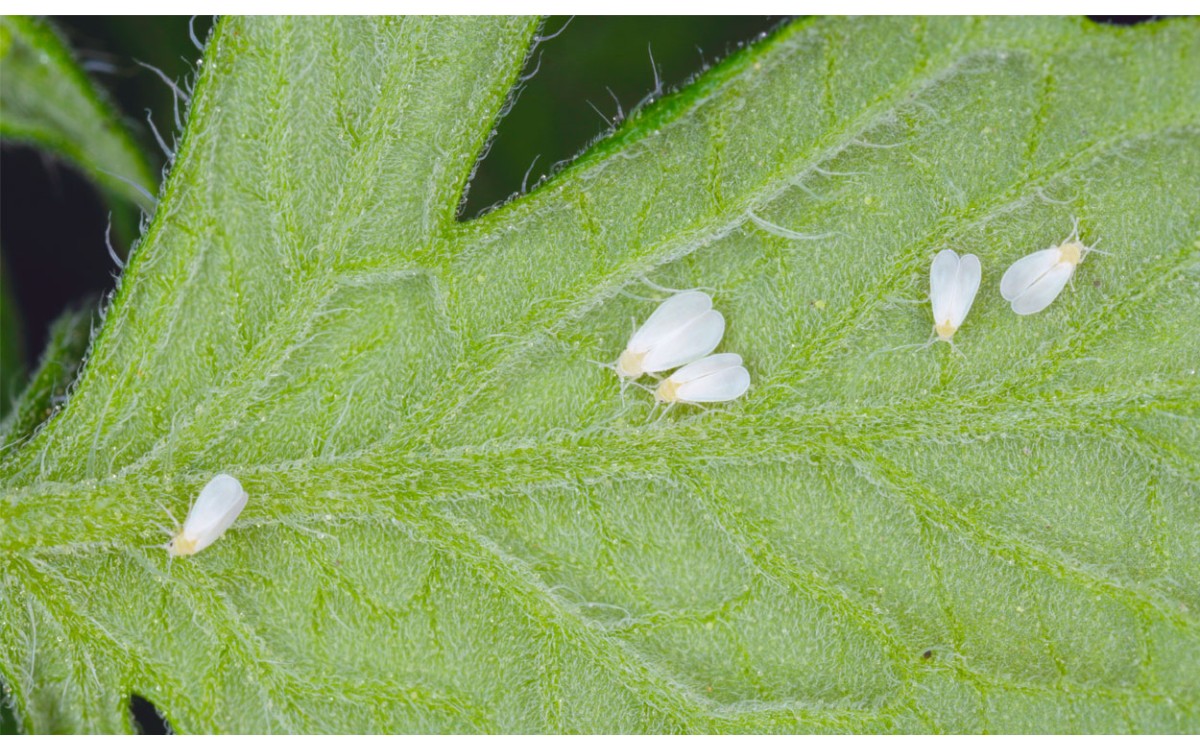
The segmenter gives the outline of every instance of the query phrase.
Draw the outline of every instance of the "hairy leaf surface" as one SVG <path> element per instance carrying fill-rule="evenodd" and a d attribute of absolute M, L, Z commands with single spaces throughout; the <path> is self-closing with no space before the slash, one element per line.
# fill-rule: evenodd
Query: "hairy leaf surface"
<path fill-rule="evenodd" d="M 1184 19 L 1121 30 L 1071 20 L 843 19 L 792 24 L 640 114 L 534 193 L 468 223 L 455 210 L 535 32 L 526 19 L 229 19 L 220 22 L 209 45 L 177 163 L 68 406 L 0 467 L 0 669 L 25 730 L 127 730 L 129 693 L 147 696 L 179 731 L 984 731 L 1200 731 L 1200 220 L 1200 24 Z M 649 394 L 621 388 L 604 367 L 663 295 L 655 286 L 710 289 L 729 326 L 721 350 L 741 353 L 754 380 L 748 396 L 724 407 L 653 413 Z M 1046 312 L 1020 319 L 997 294 L 1000 275 L 1013 260 L 1064 239 L 1076 218 L 1093 253 Z M 238 525 L 201 555 L 168 562 L 162 530 L 218 471 L 237 475 L 252 498 Z M 929 347 L 928 263 L 943 247 L 981 256 L 984 285 L 955 345 Z"/>

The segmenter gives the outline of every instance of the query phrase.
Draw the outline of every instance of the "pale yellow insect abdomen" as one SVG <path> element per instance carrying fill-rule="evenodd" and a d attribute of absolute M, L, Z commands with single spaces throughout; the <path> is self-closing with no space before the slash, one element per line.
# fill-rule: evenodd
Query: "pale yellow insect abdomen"
<path fill-rule="evenodd" d="M 658 386 L 655 392 L 655 397 L 658 402 L 663 403 L 674 403 L 677 399 L 677 384 L 670 377 L 662 381 Z"/>
<path fill-rule="evenodd" d="M 172 556 L 187 556 L 196 553 L 196 541 L 185 536 L 184 532 L 180 531 L 168 544 L 167 551 Z"/>
<path fill-rule="evenodd" d="M 619 357 L 616 369 L 619 376 L 625 378 L 637 378 L 644 374 L 642 363 L 645 356 L 645 352 L 632 352 L 627 349 Z"/>
<path fill-rule="evenodd" d="M 1059 258 L 1060 262 L 1065 262 L 1075 266 L 1079 265 L 1082 255 L 1083 247 L 1078 241 L 1068 241 L 1059 246 Z"/>

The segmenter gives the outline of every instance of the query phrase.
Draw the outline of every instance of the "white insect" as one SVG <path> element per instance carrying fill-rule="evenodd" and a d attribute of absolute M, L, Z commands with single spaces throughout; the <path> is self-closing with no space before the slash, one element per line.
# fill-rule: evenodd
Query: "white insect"
<path fill-rule="evenodd" d="M 688 404 L 731 401 L 745 393 L 751 383 L 749 373 L 742 365 L 742 359 L 738 354 L 722 353 L 706 357 L 681 368 L 659 383 L 655 391 L 656 402 L 669 404 L 682 403 Z"/>
<path fill-rule="evenodd" d="M 1092 249 L 1082 244 L 1078 237 L 1078 221 L 1076 221 L 1071 235 L 1059 245 L 1029 254 L 1013 263 L 1006 271 L 1001 279 L 1000 288 L 1002 297 L 1010 302 L 1013 311 L 1021 316 L 1040 312 L 1056 299 L 1071 278 L 1077 267 Z"/>
<path fill-rule="evenodd" d="M 227 474 L 218 474 L 203 488 L 190 510 L 182 528 L 165 547 L 171 556 L 184 556 L 196 554 L 215 542 L 231 525 L 246 505 L 248 496 L 237 479 Z"/>
<path fill-rule="evenodd" d="M 972 305 L 981 281 L 981 265 L 977 256 L 970 254 L 959 257 L 953 250 L 945 249 L 935 257 L 930 269 L 930 297 L 932 305 L 935 332 L 941 340 L 949 342 L 962 324 Z"/>
<path fill-rule="evenodd" d="M 676 294 L 664 301 L 649 318 L 632 336 L 619 358 L 615 368 L 619 378 L 635 379 L 644 374 L 665 371 L 697 360 L 713 351 L 723 338 L 725 322 L 720 312 L 712 309 L 712 299 L 706 294 L 696 290 Z"/>

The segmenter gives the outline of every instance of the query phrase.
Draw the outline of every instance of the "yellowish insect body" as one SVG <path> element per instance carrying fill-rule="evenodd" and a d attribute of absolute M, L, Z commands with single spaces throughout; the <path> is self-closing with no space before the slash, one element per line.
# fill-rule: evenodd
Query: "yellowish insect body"
<path fill-rule="evenodd" d="M 167 550 L 171 556 L 186 556 L 195 554 L 197 545 L 197 541 L 193 539 L 187 538 L 181 529 L 172 540 L 167 544 Z"/>
<path fill-rule="evenodd" d="M 646 352 L 635 352 L 627 350 L 623 351 L 618 360 L 616 367 L 616 371 L 620 378 L 633 379 L 641 376 L 645 371 L 643 367 L 643 362 Z"/>
<path fill-rule="evenodd" d="M 678 389 L 678 383 L 670 378 L 666 378 L 660 382 L 655 391 L 655 399 L 660 403 L 673 403 L 678 401 L 677 391 Z"/>
<path fill-rule="evenodd" d="M 1059 262 L 1064 263 L 1068 263 L 1076 267 L 1080 262 L 1085 249 L 1081 243 L 1076 240 L 1066 242 L 1059 246 Z"/>

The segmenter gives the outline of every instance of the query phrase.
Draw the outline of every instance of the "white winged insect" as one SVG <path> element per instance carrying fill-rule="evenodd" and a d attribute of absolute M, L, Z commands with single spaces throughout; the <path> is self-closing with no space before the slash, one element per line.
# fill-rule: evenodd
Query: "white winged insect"
<path fill-rule="evenodd" d="M 1078 222 L 1076 219 L 1072 234 L 1059 245 L 1029 254 L 1013 263 L 1005 272 L 1000 283 L 1001 296 L 1011 303 L 1012 310 L 1019 315 L 1029 315 L 1043 310 L 1056 299 L 1073 275 L 1077 267 L 1092 249 L 1080 242 L 1078 236 Z"/>
<path fill-rule="evenodd" d="M 696 361 L 712 352 L 723 338 L 725 322 L 721 313 L 713 309 L 710 295 L 697 291 L 689 291 L 676 294 L 664 301 L 647 320 L 631 337 L 615 366 L 618 376 L 624 379 L 635 379 L 646 373 L 657 373 Z"/>
<path fill-rule="evenodd" d="M 207 483 L 192 506 L 182 528 L 165 546 L 171 557 L 192 555 L 201 551 L 220 538 L 236 519 L 245 506 L 249 497 L 237 479 L 227 474 L 219 474 Z"/>
<path fill-rule="evenodd" d="M 944 249 L 935 258 L 930 269 L 930 296 L 934 320 L 934 330 L 939 339 L 949 342 L 962 324 L 972 305 L 981 281 L 981 265 L 977 256 L 970 254 L 959 257 L 953 250 Z"/>
<path fill-rule="evenodd" d="M 742 357 L 732 353 L 722 353 L 705 357 L 681 368 L 659 383 L 655 391 L 656 402 L 672 405 L 676 403 L 692 404 L 731 401 L 745 393 L 751 383 L 749 373 L 742 365 Z"/>

